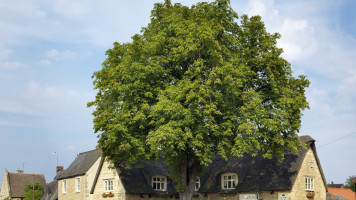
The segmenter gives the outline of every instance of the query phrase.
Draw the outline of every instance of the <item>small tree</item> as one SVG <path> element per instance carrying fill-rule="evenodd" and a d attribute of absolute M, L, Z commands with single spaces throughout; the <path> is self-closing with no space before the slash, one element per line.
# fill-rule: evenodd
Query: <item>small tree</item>
<path fill-rule="evenodd" d="M 356 179 L 356 175 L 352 175 L 354 176 L 349 176 L 346 181 L 345 184 L 344 188 L 348 188 L 355 192 L 356 190 L 355 191 Z"/>
<path fill-rule="evenodd" d="M 33 195 L 35 200 L 40 200 L 43 194 L 43 186 L 36 182 L 33 187 L 33 184 L 29 184 L 25 186 L 24 191 L 24 200 L 33 200 Z"/>
<path fill-rule="evenodd" d="M 277 46 L 278 33 L 269 34 L 259 16 L 250 17 L 243 15 L 239 25 L 237 12 L 233 11 L 228 0 L 217 0 L 211 3 L 201 2 L 189 8 L 178 3 L 173 5 L 170 0 L 164 2 L 155 4 L 149 25 L 142 29 L 142 34 L 133 35 L 131 43 L 120 44 L 115 42 L 114 47 L 106 52 L 107 58 L 102 65 L 102 69 L 94 73 L 94 85 L 98 92 L 94 101 L 87 106 L 95 106 L 94 117 L 94 131 L 99 134 L 98 147 L 103 150 L 103 154 L 115 163 L 128 167 L 141 159 L 150 160 L 163 159 L 167 164 L 171 176 L 177 184 L 176 188 L 182 199 L 192 199 L 197 175 L 205 170 L 208 165 L 217 154 L 226 160 L 232 156 L 257 155 L 269 158 L 273 155 L 281 159 L 286 151 L 297 151 L 302 145 L 296 133 L 300 130 L 302 110 L 309 107 L 304 93 L 310 82 L 303 76 L 293 77 L 289 62 L 281 57 L 283 51 Z"/>

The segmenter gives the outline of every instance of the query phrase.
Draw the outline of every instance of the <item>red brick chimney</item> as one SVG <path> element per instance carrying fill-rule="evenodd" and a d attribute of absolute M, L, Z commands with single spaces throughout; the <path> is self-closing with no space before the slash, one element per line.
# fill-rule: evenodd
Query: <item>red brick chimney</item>
<path fill-rule="evenodd" d="M 62 166 L 57 166 L 56 169 L 56 174 L 57 174 L 62 171 L 63 171 L 64 167 Z"/>

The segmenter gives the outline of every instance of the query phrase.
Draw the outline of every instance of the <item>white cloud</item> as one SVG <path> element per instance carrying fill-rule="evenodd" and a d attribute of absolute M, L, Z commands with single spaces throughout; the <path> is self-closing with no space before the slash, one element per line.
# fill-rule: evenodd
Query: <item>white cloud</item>
<path fill-rule="evenodd" d="M 31 109 L 36 111 L 41 115 L 66 115 L 77 112 L 80 113 L 85 114 L 89 111 L 86 107 L 86 103 L 90 100 L 91 96 L 85 93 L 81 93 L 72 89 L 55 86 L 46 85 L 32 79 L 26 86 L 22 94 L 19 98 L 23 98 L 19 101 L 25 102 Z"/>
<path fill-rule="evenodd" d="M 47 57 L 50 59 L 52 59 L 58 61 L 64 60 L 71 59 L 75 58 L 76 54 L 77 53 L 67 50 L 66 50 L 62 52 L 61 52 L 56 49 L 51 49 L 46 52 Z M 51 61 L 47 60 L 45 60 L 49 62 Z"/>
<path fill-rule="evenodd" d="M 39 63 L 41 65 L 50 65 L 51 63 L 51 61 L 47 60 L 40 60 Z"/>
<path fill-rule="evenodd" d="M 52 50 L 47 51 L 47 56 L 51 58 L 54 57 L 56 57 L 60 55 L 59 51 L 55 49 L 50 49 Z"/>
<path fill-rule="evenodd" d="M 65 51 L 62 53 L 62 57 L 65 59 L 70 59 L 75 57 L 76 55 L 76 53 L 75 52 L 67 51 L 69 50 Z"/>
<path fill-rule="evenodd" d="M 55 0 L 52 8 L 56 13 L 62 16 L 69 18 L 85 18 L 88 14 L 89 13 L 88 6 L 89 3 L 87 2 L 81 1 L 61 0 Z"/>
<path fill-rule="evenodd" d="M 1 51 L 0 57 L 0 61 L 5 59 L 9 57 L 9 55 L 14 51 L 10 50 L 12 49 L 6 48 L 4 44 L 1 44 L 2 41 L 0 39 L 0 53 Z"/>
<path fill-rule="evenodd" d="M 0 69 L 5 70 L 17 70 L 17 69 L 25 67 L 26 65 L 23 64 L 18 61 L 8 61 L 4 62 L 0 62 Z"/>
<path fill-rule="evenodd" d="M 13 113 L 31 114 L 35 113 L 34 112 L 34 111 L 22 104 L 21 101 L 15 101 L 17 100 L 1 98 L 0 101 L 0 112 Z"/>

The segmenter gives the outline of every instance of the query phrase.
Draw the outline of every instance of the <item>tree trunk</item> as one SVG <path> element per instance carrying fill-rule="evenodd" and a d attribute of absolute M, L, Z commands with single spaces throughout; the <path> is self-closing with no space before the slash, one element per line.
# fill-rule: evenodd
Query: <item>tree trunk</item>
<path fill-rule="evenodd" d="M 180 197 L 180 200 L 191 200 L 193 196 L 195 191 L 195 187 L 197 176 L 197 164 L 194 162 L 190 168 L 188 166 L 188 158 L 184 158 L 181 164 L 181 170 L 182 180 L 182 184 L 187 187 L 186 191 L 182 192 L 179 193 Z"/>

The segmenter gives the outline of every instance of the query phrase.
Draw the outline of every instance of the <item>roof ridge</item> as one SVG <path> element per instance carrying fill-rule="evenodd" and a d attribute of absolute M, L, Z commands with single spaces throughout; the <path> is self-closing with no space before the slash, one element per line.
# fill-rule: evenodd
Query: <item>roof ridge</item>
<path fill-rule="evenodd" d="M 13 172 L 9 172 L 7 173 L 12 174 L 25 175 L 39 175 L 44 176 L 44 174 L 40 174 L 30 173 L 21 173 Z"/>
<path fill-rule="evenodd" d="M 91 150 L 79 153 L 77 154 L 80 155 L 85 154 L 91 152 L 100 150 L 98 149 L 94 149 L 92 150 Z"/>

